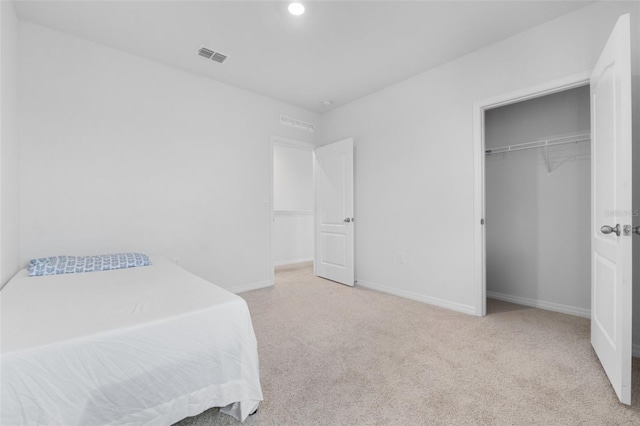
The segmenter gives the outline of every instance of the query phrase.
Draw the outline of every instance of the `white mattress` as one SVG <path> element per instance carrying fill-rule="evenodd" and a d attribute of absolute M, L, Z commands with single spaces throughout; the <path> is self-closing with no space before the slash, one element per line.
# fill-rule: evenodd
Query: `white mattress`
<path fill-rule="evenodd" d="M 1 321 L 1 425 L 167 425 L 217 406 L 242 421 L 257 408 L 262 395 L 259 379 L 257 345 L 248 308 L 243 299 L 184 270 L 162 258 L 152 258 L 152 266 L 110 271 L 28 278 L 26 269 L 21 271 L 0 291 Z"/>

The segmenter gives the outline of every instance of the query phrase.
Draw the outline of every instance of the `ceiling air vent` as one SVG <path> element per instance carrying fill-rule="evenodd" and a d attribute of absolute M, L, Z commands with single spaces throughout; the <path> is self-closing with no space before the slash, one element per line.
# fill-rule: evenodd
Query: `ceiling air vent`
<path fill-rule="evenodd" d="M 198 51 L 198 55 L 203 57 L 207 59 L 210 59 L 219 63 L 223 63 L 227 58 L 227 56 L 221 53 L 217 52 L 214 51 L 205 47 L 201 47 Z"/>
<path fill-rule="evenodd" d="M 199 55 L 208 59 L 209 59 L 213 56 L 215 52 L 211 50 L 204 47 L 203 47 L 199 49 L 198 53 Z"/>
<path fill-rule="evenodd" d="M 290 117 L 281 114 L 280 119 L 280 123 L 286 126 L 291 127 L 310 132 L 314 132 L 315 128 L 314 124 L 306 122 Z"/>
<path fill-rule="evenodd" d="M 213 56 L 210 58 L 214 61 L 221 63 L 228 57 L 218 52 L 215 52 Z"/>

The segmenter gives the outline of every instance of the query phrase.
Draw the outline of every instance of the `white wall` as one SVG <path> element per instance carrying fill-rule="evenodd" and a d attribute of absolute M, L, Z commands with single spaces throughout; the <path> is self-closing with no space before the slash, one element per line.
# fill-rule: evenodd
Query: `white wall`
<path fill-rule="evenodd" d="M 33 257 L 62 254 L 86 254 L 136 250 L 178 260 L 187 269 L 221 286 L 235 290 L 267 284 L 271 278 L 270 245 L 270 139 L 272 134 L 314 143 L 319 136 L 279 125 L 280 113 L 315 123 L 320 122 L 317 114 L 143 59 L 25 22 L 20 22 L 19 115 L 21 138 L 21 264 Z"/>
<path fill-rule="evenodd" d="M 474 180 L 473 143 L 473 103 L 479 101 L 592 69 L 618 17 L 631 10 L 634 44 L 638 41 L 639 15 L 638 4 L 634 2 L 599 2 L 441 66 L 325 114 L 323 124 L 324 144 L 354 136 L 356 147 L 356 271 L 358 283 L 467 312 L 474 312 L 474 279 L 473 199 Z M 636 43 L 634 50 L 635 95 L 638 94 L 638 52 Z M 635 337 L 640 342 L 640 315 L 636 315 Z M 406 262 L 399 265 L 397 254 L 404 251 Z"/>
<path fill-rule="evenodd" d="M 302 212 L 288 213 L 281 211 L 274 213 L 274 265 L 284 265 L 312 261 L 314 256 L 314 228 L 313 213 L 300 213 Z"/>
<path fill-rule="evenodd" d="M 17 76 L 18 58 L 17 54 L 18 36 L 18 22 L 13 3 L 8 1 L 0 1 L 0 149 L 0 288 L 19 270 L 19 206 L 18 167 L 19 147 L 18 143 L 17 90 L 18 83 Z"/>
<path fill-rule="evenodd" d="M 311 150 L 289 144 L 279 144 L 275 141 L 273 150 L 274 172 L 274 264 L 281 265 L 313 260 L 314 251 L 314 228 L 313 215 L 314 203 L 313 154 Z"/>
<path fill-rule="evenodd" d="M 312 211 L 314 207 L 313 164 L 313 153 L 311 149 L 297 148 L 293 146 L 275 144 L 273 149 L 274 161 L 274 210 L 281 211 Z"/>
<path fill-rule="evenodd" d="M 548 148 L 552 172 L 548 174 L 542 149 L 517 151 L 486 156 L 485 173 L 487 293 L 491 297 L 589 317 L 591 299 L 590 212 L 590 143 L 579 143 Z M 570 90 L 489 110 L 485 114 L 485 142 L 487 149 L 540 140 L 554 136 L 590 132 L 590 104 L 589 85 Z"/>

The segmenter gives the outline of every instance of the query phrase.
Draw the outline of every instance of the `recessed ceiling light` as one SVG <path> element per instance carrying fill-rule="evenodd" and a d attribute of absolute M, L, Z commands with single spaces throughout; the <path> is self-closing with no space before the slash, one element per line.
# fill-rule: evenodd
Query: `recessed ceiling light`
<path fill-rule="evenodd" d="M 288 9 L 289 13 L 290 13 L 295 16 L 299 16 L 305 13 L 305 9 L 304 5 L 298 2 L 294 2 L 289 4 Z"/>
<path fill-rule="evenodd" d="M 322 106 L 327 107 L 332 105 L 333 103 L 333 101 L 331 100 L 326 100 L 322 102 Z"/>

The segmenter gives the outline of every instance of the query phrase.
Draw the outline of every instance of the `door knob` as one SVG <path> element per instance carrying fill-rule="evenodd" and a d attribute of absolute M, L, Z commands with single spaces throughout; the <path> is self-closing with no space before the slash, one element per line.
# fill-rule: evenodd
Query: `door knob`
<path fill-rule="evenodd" d="M 632 232 L 638 235 L 640 235 L 640 226 L 636 226 L 635 229 L 634 227 Z"/>
<path fill-rule="evenodd" d="M 345 217 L 344 222 L 348 223 L 351 222 L 351 218 L 346 218 Z"/>
<path fill-rule="evenodd" d="M 618 236 L 620 236 L 620 225 L 618 224 L 614 227 L 608 226 L 606 225 L 601 227 L 601 232 L 604 234 L 609 234 L 614 233 Z"/>

